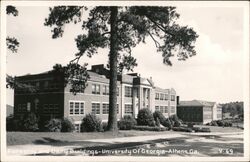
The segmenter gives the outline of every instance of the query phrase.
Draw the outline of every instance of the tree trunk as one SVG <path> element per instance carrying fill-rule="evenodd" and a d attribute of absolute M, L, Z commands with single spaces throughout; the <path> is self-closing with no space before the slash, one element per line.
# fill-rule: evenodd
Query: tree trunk
<path fill-rule="evenodd" d="M 117 65 L 118 59 L 117 61 L 118 53 L 117 33 L 118 32 L 117 25 L 117 21 L 118 7 L 114 6 L 115 7 L 111 7 L 110 28 L 111 27 L 110 47 L 109 64 L 110 62 L 110 70 L 109 97 L 109 109 L 108 126 L 108 130 L 113 132 L 118 130 L 117 125 Z"/>

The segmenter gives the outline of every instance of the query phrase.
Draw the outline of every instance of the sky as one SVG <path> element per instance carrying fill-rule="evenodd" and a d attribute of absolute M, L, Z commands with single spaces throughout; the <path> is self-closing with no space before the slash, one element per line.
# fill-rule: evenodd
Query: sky
<path fill-rule="evenodd" d="M 244 21 L 242 8 L 238 7 L 187 7 L 177 6 L 177 11 L 180 15 L 178 22 L 183 25 L 187 25 L 195 30 L 199 36 L 195 44 L 197 55 L 185 61 L 178 61 L 173 59 L 173 66 L 167 66 L 163 64 L 161 53 L 157 53 L 152 40 L 146 38 L 146 44 L 140 44 L 132 50 L 133 56 L 138 60 L 138 66 L 133 71 L 140 73 L 142 77 L 152 77 L 156 86 L 163 88 L 174 88 L 180 97 L 180 100 L 189 100 L 198 99 L 222 103 L 234 101 L 243 101 L 243 44 L 243 25 Z M 43 25 L 45 19 L 49 13 L 48 7 L 17 7 L 19 14 L 17 17 L 7 16 L 7 35 L 14 36 L 19 40 L 20 46 L 17 53 L 14 54 L 7 50 L 6 62 L 7 66 L 7 73 L 16 76 L 39 73 L 50 70 L 56 62 L 65 65 L 72 59 L 77 51 L 76 45 L 74 40 L 78 34 L 82 33 L 81 24 L 78 25 L 70 24 L 65 27 L 65 32 L 62 38 L 56 39 L 52 39 L 51 28 Z M 97 54 L 91 58 L 84 56 L 80 61 L 89 63 L 89 67 L 94 64 L 107 64 L 108 49 L 100 49 Z M 13 90 L 7 89 L 7 104 L 13 105 Z"/>

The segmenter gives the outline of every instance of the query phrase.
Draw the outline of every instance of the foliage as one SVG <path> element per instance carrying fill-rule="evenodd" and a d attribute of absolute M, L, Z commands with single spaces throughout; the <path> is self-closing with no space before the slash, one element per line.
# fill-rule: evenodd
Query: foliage
<path fill-rule="evenodd" d="M 62 128 L 61 120 L 59 119 L 52 119 L 48 121 L 45 126 L 45 130 L 51 132 L 60 132 Z"/>
<path fill-rule="evenodd" d="M 193 127 L 192 130 L 194 130 L 196 132 L 211 132 L 210 128 L 205 128 L 197 127 Z"/>
<path fill-rule="evenodd" d="M 155 123 L 154 118 L 152 113 L 148 108 L 144 108 L 144 109 L 139 110 L 137 117 L 137 124 L 139 125 L 154 126 L 155 126 Z"/>
<path fill-rule="evenodd" d="M 138 125 L 133 127 L 134 130 L 147 131 L 164 131 L 168 130 L 164 127 L 150 126 L 144 126 Z"/>
<path fill-rule="evenodd" d="M 125 115 L 118 123 L 118 128 L 121 130 L 131 130 L 137 123 L 134 117 L 130 115 Z"/>
<path fill-rule="evenodd" d="M 32 113 L 29 113 L 25 114 L 21 122 L 22 123 L 21 126 L 21 130 L 24 131 L 37 131 L 38 129 L 38 119 L 36 115 L 37 114 L 35 114 L 31 112 Z"/>
<path fill-rule="evenodd" d="M 86 132 L 97 132 L 102 131 L 102 128 L 101 121 L 96 115 L 92 114 L 88 114 L 82 119 L 81 130 L 81 131 Z"/>
<path fill-rule="evenodd" d="M 21 125 L 20 124 L 20 118 L 19 120 L 13 117 L 15 116 L 11 115 L 7 117 L 6 120 L 6 130 L 9 131 L 19 131 Z"/>
<path fill-rule="evenodd" d="M 17 11 L 16 7 L 9 5 L 6 7 L 6 14 L 10 15 L 11 14 L 14 16 L 18 16 L 18 9 Z"/>
<path fill-rule="evenodd" d="M 71 89 L 69 90 L 75 94 L 81 92 L 83 93 L 87 85 L 87 80 L 90 78 L 88 73 L 87 70 L 87 64 L 81 65 L 78 64 L 73 62 L 71 62 L 66 66 L 62 66 L 61 64 L 57 64 L 53 66 L 53 70 L 51 72 L 55 78 L 63 79 L 64 83 L 64 87 L 65 86 L 69 83 L 71 85 Z"/>
<path fill-rule="evenodd" d="M 61 121 L 61 132 L 73 132 L 75 129 L 75 127 L 73 123 L 67 118 L 63 118 Z"/>
<path fill-rule="evenodd" d="M 167 128 L 169 131 L 171 129 L 172 125 L 169 119 L 165 117 L 162 113 L 163 112 L 157 111 L 156 111 L 153 113 L 154 119 L 156 122 L 157 124 L 157 119 L 160 123 L 160 124 Z"/>
<path fill-rule="evenodd" d="M 230 113 L 230 114 L 233 118 L 235 115 L 239 115 L 244 114 L 244 103 L 242 102 L 232 102 L 228 103 L 222 104 L 222 109 L 223 113 Z"/>
<path fill-rule="evenodd" d="M 182 126 L 182 121 L 176 116 L 178 115 L 171 115 L 169 118 L 170 121 L 174 127 L 178 127 Z"/>
<path fill-rule="evenodd" d="M 192 132 L 192 129 L 191 128 L 179 127 L 172 127 L 172 130 L 175 131 L 188 132 Z"/>
<path fill-rule="evenodd" d="M 16 53 L 20 43 L 19 42 L 15 37 L 9 37 L 9 35 L 6 39 L 6 43 L 7 47 L 11 52 Z"/>
<path fill-rule="evenodd" d="M 107 131 L 108 129 L 107 130 L 108 126 L 108 124 L 109 123 L 105 122 L 100 123 L 102 124 L 102 129 L 103 131 Z"/>
<path fill-rule="evenodd" d="M 193 128 L 194 127 L 194 123 L 188 123 L 187 126 L 189 128 Z"/>
<path fill-rule="evenodd" d="M 208 125 L 213 126 L 228 127 L 232 127 L 232 122 L 231 121 L 219 120 L 213 120 L 215 121 L 210 121 L 212 122 L 205 124 Z"/>

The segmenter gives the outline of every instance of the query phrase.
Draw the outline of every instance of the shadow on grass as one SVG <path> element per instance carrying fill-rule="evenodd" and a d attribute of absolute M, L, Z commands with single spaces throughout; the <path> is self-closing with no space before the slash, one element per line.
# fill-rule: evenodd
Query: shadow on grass
<path fill-rule="evenodd" d="M 63 156 L 67 155 L 72 156 L 83 156 L 81 155 L 90 156 L 126 156 L 130 155 L 135 156 L 166 156 L 164 157 L 173 156 L 181 156 L 186 157 L 192 156 L 196 157 L 201 156 L 209 157 L 216 156 L 243 156 L 243 151 L 244 153 L 242 138 L 236 138 L 222 137 L 214 135 L 205 135 L 203 136 L 194 136 L 175 138 L 163 138 L 154 140 L 150 140 L 139 142 L 127 142 L 119 143 L 121 142 L 111 143 L 100 142 L 82 141 L 73 141 L 73 142 L 57 140 L 50 138 L 44 137 L 43 140 L 36 140 L 34 144 L 44 144 L 54 146 L 59 146 L 76 145 L 81 147 L 79 148 L 73 148 L 71 153 L 66 154 L 64 153 L 59 153 L 55 154 L 51 153 L 47 153 L 35 154 L 41 156 Z M 153 150 L 197 150 L 200 154 L 178 153 L 170 153 L 158 154 L 157 152 L 152 154 L 142 153 L 132 153 L 134 149 L 138 150 L 141 149 L 150 151 Z M 112 153 L 112 151 L 118 151 L 122 151 L 127 150 L 127 152 Z M 233 140 L 239 140 L 239 143 L 229 143 Z M 206 141 L 206 139 L 212 139 L 212 141 Z M 196 140 L 196 138 L 201 138 L 201 140 Z M 229 152 L 231 148 L 234 152 Z M 106 152 L 102 150 L 108 150 Z M 95 151 L 94 153 L 90 151 Z"/>

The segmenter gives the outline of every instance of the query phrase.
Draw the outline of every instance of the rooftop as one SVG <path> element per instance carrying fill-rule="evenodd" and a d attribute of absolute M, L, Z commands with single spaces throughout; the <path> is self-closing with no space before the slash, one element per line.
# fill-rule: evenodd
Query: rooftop
<path fill-rule="evenodd" d="M 193 100 L 189 101 L 180 101 L 179 105 L 182 106 L 214 106 L 215 102 L 206 101 L 202 100 Z"/>

